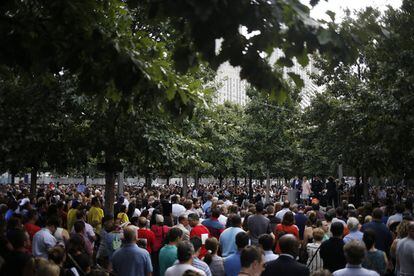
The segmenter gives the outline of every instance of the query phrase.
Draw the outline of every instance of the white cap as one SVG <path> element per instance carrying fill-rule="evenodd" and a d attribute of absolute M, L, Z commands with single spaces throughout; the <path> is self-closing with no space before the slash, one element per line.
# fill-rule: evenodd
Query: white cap
<path fill-rule="evenodd" d="M 25 205 L 25 204 L 30 202 L 29 198 L 23 198 L 20 203 L 19 205 L 21 206 Z"/>

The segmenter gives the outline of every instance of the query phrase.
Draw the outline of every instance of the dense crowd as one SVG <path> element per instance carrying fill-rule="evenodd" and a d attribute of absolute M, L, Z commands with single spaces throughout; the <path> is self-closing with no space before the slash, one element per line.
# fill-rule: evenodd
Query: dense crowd
<path fill-rule="evenodd" d="M 270 197 L 265 197 L 265 189 L 259 185 L 255 186 L 253 193 L 249 195 L 247 185 L 224 185 L 220 187 L 214 184 L 192 186 L 184 196 L 179 185 L 160 185 L 156 187 L 126 186 L 124 192 L 117 197 L 113 213 L 105 213 L 102 208 L 104 202 L 102 186 L 67 185 L 39 185 L 36 196 L 31 197 L 26 185 L 0 185 L 0 275 L 39 275 L 43 276 L 72 275 L 151 275 L 160 276 L 199 275 L 216 276 L 251 275 L 383 275 L 414 276 L 414 244 L 413 195 L 407 187 L 373 187 L 369 190 L 371 198 L 368 202 L 352 202 L 341 199 L 340 183 L 331 178 L 324 182 L 317 178 L 310 182 L 305 178 L 301 180 L 296 178 L 290 183 L 281 187 L 271 186 Z M 290 203 L 284 195 L 287 188 L 297 191 L 297 197 Z"/>

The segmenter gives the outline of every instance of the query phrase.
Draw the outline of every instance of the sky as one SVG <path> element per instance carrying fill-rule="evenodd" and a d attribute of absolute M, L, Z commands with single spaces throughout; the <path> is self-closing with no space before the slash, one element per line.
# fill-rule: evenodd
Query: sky
<path fill-rule="evenodd" d="M 351 10 L 359 10 L 364 8 L 370 6 L 377 8 L 383 11 L 387 9 L 387 5 L 397 8 L 401 6 L 403 0 L 332 0 L 324 1 L 326 0 L 321 0 L 315 7 L 311 9 L 311 16 L 317 19 L 324 19 L 330 21 L 329 17 L 324 13 L 329 10 L 330 10 L 336 13 L 336 17 L 337 21 L 341 19 L 344 15 L 343 10 L 347 8 Z M 305 4 L 309 4 L 309 0 L 299 0 Z"/>

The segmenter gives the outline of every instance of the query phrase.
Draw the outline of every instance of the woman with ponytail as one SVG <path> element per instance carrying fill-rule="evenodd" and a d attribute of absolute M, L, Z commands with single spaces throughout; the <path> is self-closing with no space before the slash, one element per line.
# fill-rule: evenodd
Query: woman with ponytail
<path fill-rule="evenodd" d="M 208 238 L 205 243 L 205 247 L 207 251 L 207 253 L 204 258 L 204 262 L 208 264 L 210 269 L 213 276 L 224 276 L 225 274 L 224 269 L 223 258 L 217 255 L 217 254 L 219 247 L 219 243 L 217 239 L 213 237 L 214 238 Z"/>

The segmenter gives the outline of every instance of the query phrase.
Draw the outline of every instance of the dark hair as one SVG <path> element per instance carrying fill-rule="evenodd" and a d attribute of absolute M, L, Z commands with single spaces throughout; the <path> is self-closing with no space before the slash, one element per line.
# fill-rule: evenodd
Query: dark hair
<path fill-rule="evenodd" d="M 84 231 L 85 227 L 85 223 L 83 221 L 79 221 L 79 220 L 75 222 L 73 228 L 74 226 L 74 229 L 76 233 L 80 233 Z"/>
<path fill-rule="evenodd" d="M 76 217 L 78 220 L 84 218 L 86 214 L 84 209 L 80 209 L 82 210 L 78 210 L 76 213 Z"/>
<path fill-rule="evenodd" d="M 27 234 L 25 230 L 16 228 L 7 233 L 7 237 L 9 241 L 15 250 L 20 248 L 24 247 L 24 244 L 27 239 Z"/>
<path fill-rule="evenodd" d="M 190 240 L 190 241 L 192 244 L 194 248 L 194 251 L 197 252 L 202 246 L 202 242 L 201 238 L 197 236 L 193 236 Z"/>
<path fill-rule="evenodd" d="M 344 230 L 344 225 L 340 222 L 335 222 L 331 224 L 330 232 L 331 230 L 331 232 L 334 237 L 338 237 L 342 235 Z"/>
<path fill-rule="evenodd" d="M 396 207 L 396 212 L 399 213 L 403 213 L 405 209 L 405 205 L 403 204 L 397 204 Z"/>
<path fill-rule="evenodd" d="M 383 211 L 379 208 L 375 208 L 373 211 L 373 219 L 377 220 L 381 220 L 383 216 Z"/>
<path fill-rule="evenodd" d="M 240 216 L 236 214 L 233 214 L 229 216 L 229 223 L 230 225 L 228 226 L 233 227 L 240 226 L 242 222 L 241 223 L 241 218 Z"/>
<path fill-rule="evenodd" d="M 177 244 L 177 258 L 181 263 L 186 262 L 189 260 L 190 260 L 194 253 L 194 246 L 188 241 L 182 241 Z"/>
<path fill-rule="evenodd" d="M 376 238 L 376 236 L 375 232 L 371 229 L 368 229 L 364 231 L 363 237 L 363 241 L 365 244 L 367 250 L 369 250 L 374 246 Z"/>
<path fill-rule="evenodd" d="M 208 251 L 204 258 L 204 262 L 205 262 L 209 265 L 211 264 L 213 255 L 217 253 L 219 247 L 219 243 L 217 239 L 214 237 L 212 238 L 208 238 L 205 243 L 205 247 Z"/>
<path fill-rule="evenodd" d="M 91 265 L 91 261 L 90 256 L 84 253 L 82 254 L 81 254 L 73 256 L 73 257 L 81 269 L 85 272 L 86 272 Z"/>
<path fill-rule="evenodd" d="M 262 247 L 264 251 L 272 250 L 274 245 L 274 240 L 272 236 L 268 234 L 263 234 L 259 236 L 258 242 Z"/>
<path fill-rule="evenodd" d="M 167 239 L 165 239 L 169 242 L 173 242 L 178 240 L 177 239 L 182 237 L 183 233 L 184 232 L 180 229 L 176 227 L 174 227 L 170 229 L 167 234 Z"/>
<path fill-rule="evenodd" d="M 260 249 L 254 246 L 246 246 L 241 252 L 240 259 L 241 265 L 243 268 L 247 268 L 250 267 L 253 262 L 256 261 L 260 262 L 262 259 L 262 253 Z"/>
<path fill-rule="evenodd" d="M 282 225 L 284 225 L 289 226 L 294 224 L 294 216 L 292 212 L 290 211 L 289 211 L 285 213 L 282 220 Z"/>
<path fill-rule="evenodd" d="M 178 201 L 178 197 L 175 195 L 174 194 L 171 198 L 171 203 L 177 203 Z"/>
<path fill-rule="evenodd" d="M 59 224 L 59 220 L 56 216 L 52 216 L 48 218 L 46 224 L 48 226 L 54 226 L 55 228 L 59 227 L 60 223 Z"/>
<path fill-rule="evenodd" d="M 127 217 L 128 215 L 129 220 L 131 220 L 133 215 L 135 211 L 136 206 L 134 202 L 131 202 L 128 206 Z"/>
<path fill-rule="evenodd" d="M 120 213 L 121 212 L 125 212 L 127 207 L 125 207 L 127 206 L 122 204 L 119 208 Z"/>
<path fill-rule="evenodd" d="M 63 247 L 59 246 L 55 246 L 55 247 L 49 249 L 48 252 L 48 259 L 52 261 L 56 264 L 59 265 L 63 263 L 65 258 L 65 251 Z"/>
<path fill-rule="evenodd" d="M 219 218 L 221 214 L 221 212 L 219 208 L 214 208 L 212 211 L 211 217 L 212 216 L 214 218 Z"/>
<path fill-rule="evenodd" d="M 190 220 L 197 221 L 199 220 L 199 216 L 198 215 L 194 213 L 190 213 L 188 216 L 189 221 Z"/>
<path fill-rule="evenodd" d="M 72 255 L 76 254 L 79 252 L 86 252 L 85 247 L 85 241 L 83 237 L 79 234 L 72 234 L 68 242 L 67 248 L 67 252 Z"/>
<path fill-rule="evenodd" d="M 282 208 L 290 208 L 290 202 L 287 200 L 286 199 L 283 203 Z"/>
<path fill-rule="evenodd" d="M 247 233 L 243 232 L 240 232 L 236 235 L 235 240 L 236 244 L 238 249 L 241 249 L 245 247 L 249 244 L 249 237 Z"/>
<path fill-rule="evenodd" d="M 256 203 L 255 208 L 256 208 L 256 212 L 263 212 L 264 208 L 264 207 L 263 203 L 259 201 L 259 202 Z"/>

